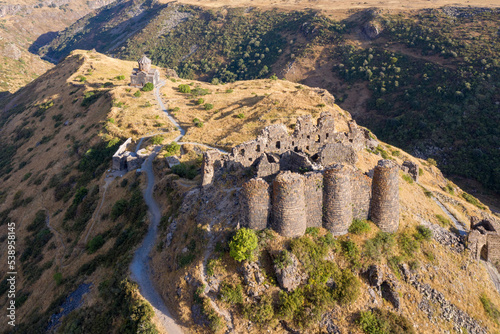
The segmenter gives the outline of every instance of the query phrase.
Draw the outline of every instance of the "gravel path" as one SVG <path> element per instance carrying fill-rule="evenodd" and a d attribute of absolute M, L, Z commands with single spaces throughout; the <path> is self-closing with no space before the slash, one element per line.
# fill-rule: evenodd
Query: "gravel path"
<path fill-rule="evenodd" d="M 467 231 L 465 230 L 465 226 L 454 217 L 449 211 L 441 202 L 440 200 L 435 197 L 433 197 L 434 200 L 443 211 L 450 219 L 453 223 L 461 236 L 463 236 L 467 235 Z"/>
<path fill-rule="evenodd" d="M 157 146 L 149 157 L 145 161 L 141 167 L 142 172 L 146 173 L 147 179 L 147 186 L 144 192 L 144 199 L 148 207 L 150 219 L 150 225 L 146 236 L 141 245 L 136 251 L 130 267 L 131 273 L 131 278 L 138 283 L 141 294 L 154 308 L 155 314 L 166 331 L 170 334 L 182 333 L 180 326 L 178 326 L 163 301 L 161 296 L 156 290 L 152 281 L 149 263 L 151 259 L 149 255 L 154 244 L 157 233 L 159 222 L 161 218 L 161 210 L 154 199 L 153 194 L 155 179 L 152 164 L 153 160 L 161 150 L 161 146 Z M 155 94 L 160 110 L 165 113 L 174 126 L 180 131 L 180 135 L 173 140 L 181 144 L 190 144 L 218 150 L 222 153 L 228 153 L 220 149 L 203 144 L 191 142 L 180 142 L 180 139 L 185 135 L 186 131 L 179 124 L 169 113 L 160 96 L 160 88 L 166 83 L 163 81 L 155 88 Z M 140 145 L 145 137 L 140 139 L 136 151 L 139 149 Z M 228 321 L 231 323 L 230 319 L 227 314 L 222 313 Z M 202 268 L 202 276 L 205 276 L 204 268 Z M 207 255 L 205 255 L 205 260 L 202 266 L 203 267 L 206 261 Z"/>
<path fill-rule="evenodd" d="M 149 262 L 150 260 L 149 254 L 154 244 L 157 233 L 158 225 L 161 218 L 161 211 L 153 196 L 153 192 L 155 181 L 152 165 L 154 159 L 162 147 L 156 147 L 154 151 L 146 160 L 142 166 L 142 171 L 147 175 L 147 186 L 144 192 L 144 199 L 149 209 L 150 223 L 148 231 L 141 245 L 136 251 L 130 267 L 131 273 L 131 278 L 138 283 L 142 296 L 151 304 L 154 309 L 155 314 L 158 319 L 168 334 L 181 334 L 182 330 L 176 323 L 154 286 L 151 279 Z"/>

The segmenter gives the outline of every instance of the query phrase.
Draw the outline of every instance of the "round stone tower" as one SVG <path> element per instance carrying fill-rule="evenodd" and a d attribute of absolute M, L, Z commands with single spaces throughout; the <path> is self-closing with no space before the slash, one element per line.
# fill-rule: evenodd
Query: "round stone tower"
<path fill-rule="evenodd" d="M 138 60 L 139 70 L 139 71 L 148 72 L 150 71 L 151 67 L 151 60 L 144 55 Z"/>
<path fill-rule="evenodd" d="M 324 197 L 323 201 L 324 208 L 323 219 L 324 227 L 334 235 L 342 235 L 347 233 L 348 229 L 352 222 L 353 217 L 352 212 L 351 183 L 350 170 L 345 166 L 338 164 L 336 164 L 324 171 Z"/>
<path fill-rule="evenodd" d="M 380 160 L 374 170 L 374 173 L 372 185 L 372 195 L 370 213 L 371 219 L 383 232 L 396 232 L 399 226 L 399 168 L 396 163 L 390 160 Z"/>
<path fill-rule="evenodd" d="M 285 237 L 293 237 L 302 236 L 305 232 L 307 225 L 304 188 L 305 184 L 303 175 L 286 171 L 278 174 L 273 183 L 272 213 L 273 217 L 273 227 L 277 233 Z"/>
<path fill-rule="evenodd" d="M 266 228 L 268 223 L 270 207 L 270 203 L 269 184 L 261 178 L 253 178 L 243 184 L 242 189 L 242 210 L 243 208 L 242 217 L 247 228 L 257 230 L 261 230 Z"/>

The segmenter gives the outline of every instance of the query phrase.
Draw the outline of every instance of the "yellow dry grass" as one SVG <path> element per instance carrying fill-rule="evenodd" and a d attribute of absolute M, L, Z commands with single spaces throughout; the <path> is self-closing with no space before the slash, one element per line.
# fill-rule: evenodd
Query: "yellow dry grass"
<path fill-rule="evenodd" d="M 284 80 L 270 80 L 272 79 L 244 81 L 222 85 L 213 85 L 206 83 L 192 80 L 174 79 L 176 81 L 166 80 L 166 84 L 161 90 L 162 96 L 166 104 L 181 126 L 187 130 L 182 142 L 197 142 L 230 150 L 234 146 L 246 141 L 254 139 L 264 127 L 272 124 L 283 123 L 292 131 L 298 116 L 310 114 L 317 119 L 322 111 L 330 111 L 339 122 L 337 131 L 343 131 L 347 128 L 345 120 L 350 119 L 350 115 L 336 106 L 327 105 L 318 94 L 308 87 Z M 190 86 L 192 90 L 196 88 L 207 89 L 209 94 L 201 96 L 194 96 L 190 94 L 180 93 L 178 88 L 181 84 Z M 195 118 L 203 123 L 203 127 L 197 127 L 194 122 Z M 205 104 L 212 104 L 214 109 L 206 110 Z M 200 104 L 195 103 L 200 99 L 204 101 Z"/>

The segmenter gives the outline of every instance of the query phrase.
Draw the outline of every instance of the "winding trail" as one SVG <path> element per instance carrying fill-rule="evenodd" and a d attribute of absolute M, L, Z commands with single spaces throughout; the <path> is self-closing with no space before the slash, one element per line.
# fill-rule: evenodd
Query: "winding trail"
<path fill-rule="evenodd" d="M 467 235 L 467 231 L 465 230 L 465 226 L 455 218 L 455 217 L 444 205 L 439 199 L 434 196 L 433 198 L 434 200 L 442 210 L 450 219 L 453 223 L 461 236 L 465 236 Z"/>
<path fill-rule="evenodd" d="M 179 334 L 183 333 L 180 327 L 176 323 L 163 301 L 160 295 L 156 290 L 151 279 L 151 273 L 149 264 L 150 260 L 149 253 L 150 253 L 156 238 L 159 222 L 161 218 L 161 211 L 153 196 L 155 181 L 152 163 L 161 148 L 159 145 L 150 156 L 145 161 L 142 166 L 142 171 L 147 175 L 147 186 L 144 191 L 144 199 L 149 209 L 150 221 L 148 232 L 141 245 L 136 251 L 130 267 L 131 273 L 131 278 L 138 283 L 142 295 L 152 306 L 156 316 L 168 334 Z"/>
<path fill-rule="evenodd" d="M 161 296 L 156 290 L 151 278 L 151 269 L 149 264 L 151 259 L 149 255 L 155 242 L 157 234 L 159 222 L 161 219 L 161 210 L 153 195 L 155 180 L 152 163 L 155 158 L 161 150 L 161 146 L 156 146 L 151 154 L 142 164 L 141 169 L 147 176 L 147 185 L 144 191 L 144 200 L 148 207 L 148 211 L 150 218 L 150 222 L 148 231 L 141 245 L 136 251 L 130 266 L 131 278 L 138 283 L 141 294 L 152 306 L 156 316 L 168 334 L 179 334 L 183 333 L 181 328 L 175 321 L 163 301 Z M 185 135 L 186 131 L 179 124 L 169 113 L 160 96 L 160 88 L 166 84 L 163 80 L 156 88 L 154 93 L 161 111 L 164 112 L 172 124 L 180 131 L 180 135 L 172 141 L 182 144 L 191 144 L 217 150 L 225 154 L 225 151 L 208 145 L 192 142 L 180 142 L 180 139 Z M 231 329 L 232 327 L 232 322 L 228 314 L 220 311 L 211 299 L 211 303 L 217 311 L 225 317 Z M 202 266 L 202 280 L 206 280 L 205 266 L 208 258 L 208 252 L 206 252 Z M 139 150 L 143 140 L 149 135 L 140 139 L 136 148 L 136 152 Z"/>

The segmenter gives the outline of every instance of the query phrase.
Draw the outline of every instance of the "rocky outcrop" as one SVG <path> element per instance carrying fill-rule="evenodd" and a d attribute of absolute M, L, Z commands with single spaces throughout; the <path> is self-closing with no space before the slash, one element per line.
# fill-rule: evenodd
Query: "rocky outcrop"
<path fill-rule="evenodd" d="M 404 171 L 410 175 L 415 182 L 418 182 L 419 170 L 419 168 L 417 164 L 407 160 L 408 161 L 404 161 L 402 165 Z"/>
<path fill-rule="evenodd" d="M 463 333 L 463 329 L 466 329 L 467 333 L 474 334 L 484 334 L 488 333 L 487 328 L 482 327 L 477 320 L 474 319 L 468 314 L 452 303 L 446 300 L 444 294 L 433 288 L 429 284 L 420 282 L 418 274 L 413 274 L 406 265 L 402 265 L 401 268 L 405 281 L 412 286 L 421 294 L 422 298 L 418 305 L 418 308 L 425 313 L 429 320 L 432 320 L 438 318 L 452 323 L 455 332 L 459 333 Z M 436 307 L 431 305 L 436 305 L 440 308 L 436 310 Z"/>
<path fill-rule="evenodd" d="M 377 22 L 367 22 L 362 28 L 362 33 L 369 39 L 375 39 L 379 36 L 382 31 L 382 26 Z"/>
<path fill-rule="evenodd" d="M 258 262 L 244 262 L 241 269 L 243 274 L 245 284 L 247 289 L 247 294 L 251 297 L 255 297 L 260 295 L 265 290 L 264 283 L 265 278 L 261 271 L 260 266 Z"/>
<path fill-rule="evenodd" d="M 281 288 L 289 292 L 297 288 L 302 282 L 305 278 L 299 266 L 299 261 L 295 255 L 291 253 L 287 252 L 287 256 L 286 261 L 282 261 L 278 264 L 275 264 L 274 267 L 278 282 Z"/>
<path fill-rule="evenodd" d="M 389 273 L 385 273 L 385 270 L 381 266 L 377 265 L 371 265 L 368 269 L 366 273 L 367 278 L 370 285 L 375 289 L 376 293 L 384 299 L 391 303 L 396 310 L 400 310 L 401 304 L 399 293 L 400 287 L 396 277 Z"/>

